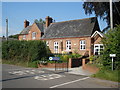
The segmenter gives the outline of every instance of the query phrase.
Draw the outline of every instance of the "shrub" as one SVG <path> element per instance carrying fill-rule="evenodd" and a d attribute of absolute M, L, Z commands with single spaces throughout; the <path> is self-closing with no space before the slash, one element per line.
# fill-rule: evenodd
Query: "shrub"
<path fill-rule="evenodd" d="M 36 60 L 41 60 L 42 57 L 48 57 L 49 54 L 48 53 L 50 52 L 48 48 L 47 47 L 45 42 L 39 40 L 29 41 L 19 41 L 16 40 L 12 41 L 4 41 L 2 44 L 2 59 L 5 60 L 3 59 L 8 60 L 23 61 L 28 62 L 35 63 L 38 61 Z"/>
<path fill-rule="evenodd" d="M 120 68 L 120 25 L 117 26 L 117 27 L 112 30 L 109 30 L 105 36 L 105 37 L 102 41 L 104 45 L 104 49 L 101 56 L 99 57 L 101 58 L 103 67 L 107 69 L 111 69 L 112 60 L 111 59 L 109 55 L 110 54 L 116 54 L 116 58 L 114 58 L 114 69 L 119 70 Z"/>

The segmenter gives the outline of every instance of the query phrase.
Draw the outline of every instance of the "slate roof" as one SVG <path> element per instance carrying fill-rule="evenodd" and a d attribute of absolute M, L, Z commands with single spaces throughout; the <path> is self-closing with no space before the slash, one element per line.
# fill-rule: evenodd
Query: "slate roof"
<path fill-rule="evenodd" d="M 27 27 L 23 29 L 20 33 L 21 34 L 28 34 L 28 33 L 31 28 L 31 26 L 27 26 Z"/>
<path fill-rule="evenodd" d="M 44 24 L 40 23 L 36 23 L 36 24 L 41 31 L 42 32 L 44 32 Z"/>
<path fill-rule="evenodd" d="M 20 34 L 28 34 L 29 30 L 31 29 L 32 25 L 30 26 L 28 26 L 21 31 Z M 44 25 L 41 23 L 35 23 L 39 29 L 40 30 L 42 31 L 40 32 L 44 32 Z"/>
<path fill-rule="evenodd" d="M 97 20 L 97 19 L 96 17 L 92 17 L 92 18 L 81 19 L 75 20 L 66 21 L 62 22 L 58 22 L 51 24 L 50 25 L 45 31 L 45 33 L 43 37 L 41 38 L 45 39 L 54 38 L 59 38 L 72 37 L 76 37 L 87 36 L 91 36 L 93 32 L 94 27 Z"/>

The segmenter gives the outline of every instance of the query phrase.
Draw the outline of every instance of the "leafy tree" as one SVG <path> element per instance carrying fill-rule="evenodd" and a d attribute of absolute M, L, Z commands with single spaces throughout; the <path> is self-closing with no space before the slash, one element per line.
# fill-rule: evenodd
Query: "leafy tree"
<path fill-rule="evenodd" d="M 45 21 L 40 18 L 39 21 L 41 23 L 45 24 Z"/>
<path fill-rule="evenodd" d="M 36 18 L 34 21 L 35 23 L 39 23 L 39 22 Z"/>
<path fill-rule="evenodd" d="M 115 69 L 119 70 L 120 68 L 120 25 L 119 25 L 115 28 L 113 29 L 115 30 L 109 30 L 105 36 L 105 37 L 102 41 L 104 45 L 104 49 L 102 53 L 103 53 L 100 57 L 102 61 L 103 67 L 108 68 L 106 69 L 111 69 L 111 64 L 112 62 L 110 57 L 109 54 L 116 54 L 116 58 L 114 58 L 114 69 Z"/>
<path fill-rule="evenodd" d="M 18 34 L 14 35 L 10 35 L 9 38 L 13 38 L 18 39 Z"/>
<path fill-rule="evenodd" d="M 40 18 L 39 20 L 35 19 L 34 22 L 37 23 L 41 23 L 45 24 L 45 21 L 44 20 Z"/>
<path fill-rule="evenodd" d="M 106 28 L 106 29 L 110 27 L 110 7 L 109 2 L 84 2 L 83 7 L 85 11 L 85 14 L 89 15 L 87 14 L 91 15 L 89 14 L 95 13 L 96 16 L 102 18 L 104 21 L 105 19 L 108 25 Z M 112 3 L 113 7 L 113 25 L 115 28 L 116 24 L 119 25 L 120 23 L 120 2 L 114 2 Z"/>

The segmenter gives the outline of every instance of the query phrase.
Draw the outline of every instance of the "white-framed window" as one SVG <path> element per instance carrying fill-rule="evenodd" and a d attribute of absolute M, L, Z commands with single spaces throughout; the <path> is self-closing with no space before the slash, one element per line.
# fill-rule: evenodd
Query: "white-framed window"
<path fill-rule="evenodd" d="M 71 42 L 72 41 L 68 40 L 66 42 L 66 49 L 67 51 L 71 50 Z"/>
<path fill-rule="evenodd" d="M 33 32 L 32 35 L 32 39 L 36 39 L 36 32 Z"/>
<path fill-rule="evenodd" d="M 81 40 L 80 43 L 80 50 L 85 50 L 86 48 L 86 41 L 85 40 Z"/>
<path fill-rule="evenodd" d="M 23 35 L 23 40 L 27 39 L 26 38 L 26 35 Z"/>
<path fill-rule="evenodd" d="M 46 40 L 46 45 L 49 46 L 49 42 L 47 41 Z"/>
<path fill-rule="evenodd" d="M 59 47 L 58 42 L 54 42 L 54 53 L 59 53 L 58 50 Z"/>
<path fill-rule="evenodd" d="M 102 50 L 103 52 L 103 48 L 104 50 L 103 44 L 95 44 L 94 47 L 94 55 L 100 55 L 101 53 Z"/>

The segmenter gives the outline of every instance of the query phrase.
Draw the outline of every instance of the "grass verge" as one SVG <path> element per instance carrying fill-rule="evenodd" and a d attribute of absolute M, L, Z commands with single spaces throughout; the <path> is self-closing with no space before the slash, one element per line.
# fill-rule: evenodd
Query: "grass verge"
<path fill-rule="evenodd" d="M 108 70 L 110 71 L 106 70 L 101 70 L 97 73 L 92 75 L 92 77 L 98 78 L 102 79 L 109 80 L 117 82 L 120 82 L 120 80 L 119 76 L 120 70 L 116 70 L 112 71 Z"/>
<path fill-rule="evenodd" d="M 37 63 L 35 62 L 26 62 L 20 61 L 14 60 L 16 61 L 10 60 L 2 60 L 2 64 L 8 64 L 20 66 L 26 67 L 30 67 L 37 68 Z"/>

